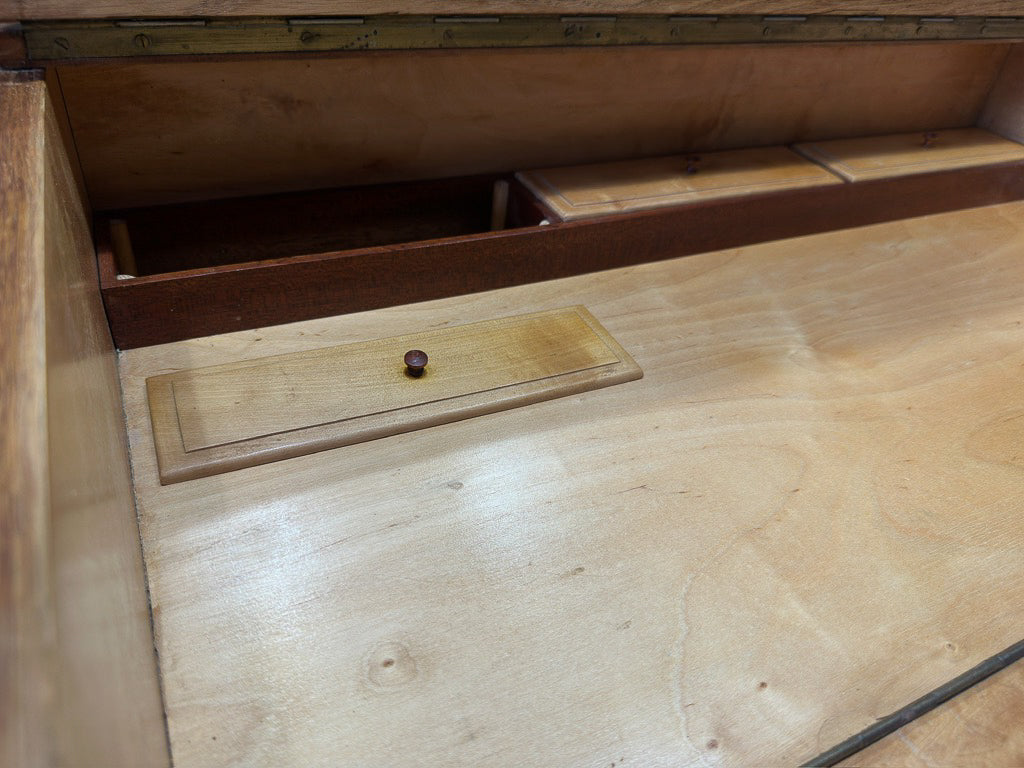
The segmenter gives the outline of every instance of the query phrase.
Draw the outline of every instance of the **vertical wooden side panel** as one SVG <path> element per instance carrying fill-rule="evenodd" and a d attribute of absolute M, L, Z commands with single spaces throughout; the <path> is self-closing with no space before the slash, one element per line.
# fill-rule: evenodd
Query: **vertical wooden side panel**
<path fill-rule="evenodd" d="M 48 731 L 54 699 L 52 672 L 54 644 L 48 550 L 45 342 L 42 259 L 33 258 L 43 247 L 42 204 L 33 185 L 39 178 L 43 160 L 43 139 L 40 131 L 45 101 L 45 89 L 40 81 L 18 82 L 20 76 L 0 74 L 0 329 L 0 473 L 0 765 L 29 768 L 48 765 L 53 761 Z"/>
<path fill-rule="evenodd" d="M 91 221 L 92 212 L 90 206 L 88 191 L 86 187 L 68 115 L 65 107 L 62 89 L 57 69 L 50 67 L 45 72 L 45 81 L 47 90 L 49 94 L 49 105 L 52 109 L 56 123 L 60 131 L 60 137 L 67 152 L 70 165 L 76 183 L 79 201 L 86 215 L 87 219 Z"/>
<path fill-rule="evenodd" d="M 169 765 L 169 757 L 131 478 L 115 352 L 99 297 L 97 269 L 85 211 L 52 105 L 48 105 L 45 126 L 46 147 L 44 192 L 47 392 L 53 573 L 59 662 L 57 743 L 60 765 L 138 768 Z"/>
<path fill-rule="evenodd" d="M 114 350 L 103 317 L 85 214 L 41 74 L 0 74 L 0 582 L 0 765 L 33 768 L 48 766 L 130 768 L 170 764 L 139 542 Z"/>
<path fill-rule="evenodd" d="M 1012 48 L 996 80 L 979 117 L 978 125 L 1013 140 L 1024 142 L 1024 74 L 1024 45 L 1018 44 Z"/>

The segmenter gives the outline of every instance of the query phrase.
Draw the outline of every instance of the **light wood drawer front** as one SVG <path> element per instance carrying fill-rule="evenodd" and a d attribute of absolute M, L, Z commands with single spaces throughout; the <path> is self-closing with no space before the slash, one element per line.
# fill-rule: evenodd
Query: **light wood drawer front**
<path fill-rule="evenodd" d="M 795 149 L 808 158 L 820 163 L 849 181 L 859 181 L 1018 161 L 1024 160 L 1024 146 L 981 129 L 969 128 L 838 140 L 794 145 Z"/>
<path fill-rule="evenodd" d="M 842 183 L 833 174 L 784 147 L 766 147 L 749 149 L 663 157 L 527 171 L 516 176 L 562 219 L 569 220 L 776 191 Z"/>
<path fill-rule="evenodd" d="M 584 307 L 568 308 L 500 319 L 463 326 L 166 374 L 146 380 L 162 482 L 176 482 L 426 427 L 635 379 L 643 375 L 638 366 Z M 426 352 L 430 359 L 420 377 L 407 374 L 403 353 L 417 348 Z"/>

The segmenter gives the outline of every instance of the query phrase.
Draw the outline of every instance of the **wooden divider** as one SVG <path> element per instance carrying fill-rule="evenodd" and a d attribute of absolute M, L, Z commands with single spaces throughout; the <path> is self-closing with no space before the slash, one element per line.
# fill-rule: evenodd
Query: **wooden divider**
<path fill-rule="evenodd" d="M 1024 142 L 1024 88 L 1020 87 L 1024 79 L 1024 46 L 1017 46 L 1013 48 L 1005 61 L 979 116 L 978 125 L 1015 141 Z"/>

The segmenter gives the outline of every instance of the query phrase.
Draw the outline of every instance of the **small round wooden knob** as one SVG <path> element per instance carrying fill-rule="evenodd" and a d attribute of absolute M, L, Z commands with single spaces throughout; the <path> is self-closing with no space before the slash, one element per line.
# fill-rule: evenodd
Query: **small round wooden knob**
<path fill-rule="evenodd" d="M 428 362 L 428 356 L 423 350 L 410 350 L 404 354 L 404 362 L 407 367 L 407 374 L 413 377 L 419 377 L 423 374 L 424 369 Z"/>

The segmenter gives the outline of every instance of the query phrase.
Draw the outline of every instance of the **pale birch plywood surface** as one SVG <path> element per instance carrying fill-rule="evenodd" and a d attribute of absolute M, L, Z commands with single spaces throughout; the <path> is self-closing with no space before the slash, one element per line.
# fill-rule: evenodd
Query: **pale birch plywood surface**
<path fill-rule="evenodd" d="M 517 178 L 564 220 L 575 220 L 597 216 L 776 191 L 843 183 L 839 177 L 784 147 L 767 147 L 543 169 L 518 173 Z"/>
<path fill-rule="evenodd" d="M 909 175 L 951 169 L 1020 161 L 1024 159 L 1024 146 L 980 128 L 961 129 L 847 139 L 796 145 L 796 150 L 852 182 Z"/>
<path fill-rule="evenodd" d="M 548 49 L 345 53 L 342 57 L 87 64 L 57 68 L 92 202 L 96 210 L 197 199 L 529 169 L 635 158 L 973 125 L 1010 48 L 1009 44 L 921 43 L 917 44 L 630 47 L 582 50 Z"/>
<path fill-rule="evenodd" d="M 1016 203 L 744 248 L 469 296 L 124 352 L 121 371 L 174 762 L 180 768 L 237 765 L 713 765 L 794 764 L 830 747 L 1018 640 L 1024 618 L 1024 523 L 1019 513 L 1024 497 L 1024 397 L 1023 204 Z M 156 374 L 562 306 L 583 303 L 644 368 L 643 380 L 511 411 L 172 486 L 159 486 L 143 380 Z"/>
<path fill-rule="evenodd" d="M 930 712 L 840 764 L 849 768 L 1012 768 L 1024 765 L 1024 663 L 1019 662 L 975 686 L 941 707 Z"/>
<path fill-rule="evenodd" d="M 643 372 L 585 308 L 578 306 L 446 328 L 425 329 L 412 334 L 159 375 L 146 381 L 162 483 L 177 482 L 401 433 L 634 380 Z M 421 347 L 430 359 L 418 377 L 406 374 L 404 354 Z"/>

